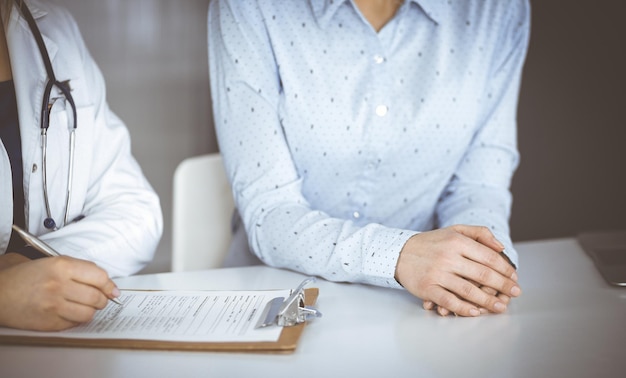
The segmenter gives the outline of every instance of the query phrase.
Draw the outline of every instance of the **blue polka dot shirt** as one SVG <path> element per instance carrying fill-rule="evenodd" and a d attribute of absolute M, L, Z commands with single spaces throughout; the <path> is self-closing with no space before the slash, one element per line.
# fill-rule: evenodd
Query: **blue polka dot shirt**
<path fill-rule="evenodd" d="M 209 60 L 213 109 L 218 141 L 238 209 L 246 229 L 250 247 L 263 262 L 336 281 L 358 282 L 398 288 L 394 275 L 399 254 L 407 239 L 416 233 L 455 224 L 486 225 L 506 247 L 507 255 L 515 265 L 519 264 L 510 239 L 508 223 L 512 199 L 509 186 L 519 159 L 516 138 L 516 109 L 522 69 L 529 38 L 529 5 L 527 1 L 482 1 L 464 0 L 444 1 L 406 0 L 392 19 L 377 33 L 352 1 L 346 0 L 215 0 L 210 3 L 208 20 Z"/>

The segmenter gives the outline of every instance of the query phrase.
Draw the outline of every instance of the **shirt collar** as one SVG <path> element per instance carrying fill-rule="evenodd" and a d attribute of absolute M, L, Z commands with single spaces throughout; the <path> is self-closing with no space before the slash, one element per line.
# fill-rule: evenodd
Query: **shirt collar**
<path fill-rule="evenodd" d="M 345 3 L 351 0 L 309 0 L 315 16 L 320 27 L 325 28 L 339 8 Z M 430 19 L 436 23 L 441 22 L 442 8 L 445 3 L 440 0 L 404 0 L 406 1 L 418 5 L 421 9 Z"/>

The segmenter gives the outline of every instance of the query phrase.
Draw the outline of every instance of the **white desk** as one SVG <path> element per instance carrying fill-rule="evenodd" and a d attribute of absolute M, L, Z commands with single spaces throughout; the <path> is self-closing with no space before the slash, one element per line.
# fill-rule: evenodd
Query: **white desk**
<path fill-rule="evenodd" d="M 421 309 L 421 302 L 403 291 L 352 284 L 340 284 L 319 280 L 314 284 L 321 289 L 317 305 L 324 316 L 307 325 L 295 354 L 277 355 L 31 347 L 0 345 L 0 377 L 255 377 L 461 377 L 623 377 L 626 371 L 626 289 L 611 287 L 604 282 L 589 259 L 573 239 L 517 243 L 521 263 L 520 278 L 523 295 L 512 302 L 506 314 L 469 318 L 441 317 Z M 137 276 L 116 280 L 121 288 L 167 289 L 270 289 L 296 286 L 304 276 L 291 272 L 261 266 L 185 273 Z"/>

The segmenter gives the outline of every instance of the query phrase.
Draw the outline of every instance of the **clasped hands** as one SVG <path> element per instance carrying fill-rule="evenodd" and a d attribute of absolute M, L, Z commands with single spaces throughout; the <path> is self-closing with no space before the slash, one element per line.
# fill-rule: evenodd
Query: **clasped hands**
<path fill-rule="evenodd" d="M 500 313 L 505 311 L 511 298 L 521 295 L 521 290 L 517 282 L 517 274 L 515 269 L 502 254 L 504 247 L 486 227 L 461 225 L 457 225 L 414 235 L 405 244 L 400 254 L 395 275 L 398 282 L 413 295 L 422 299 L 425 310 L 436 310 L 442 317 L 451 313 L 462 316 L 477 316 L 486 312 Z"/>

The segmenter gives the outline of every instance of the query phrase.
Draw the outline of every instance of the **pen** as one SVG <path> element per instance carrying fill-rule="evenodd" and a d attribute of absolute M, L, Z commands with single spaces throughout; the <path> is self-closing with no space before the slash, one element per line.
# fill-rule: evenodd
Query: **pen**
<path fill-rule="evenodd" d="M 16 225 L 12 225 L 13 230 L 17 232 L 20 237 L 29 245 L 46 255 L 51 257 L 62 256 L 59 253 L 46 243 L 34 235 L 22 229 Z M 119 305 L 123 305 L 118 299 L 114 298 L 109 298 L 110 300 Z"/>
<path fill-rule="evenodd" d="M 40 252 L 41 252 L 50 257 L 60 256 L 60 254 L 47 244 L 32 234 L 26 231 L 15 225 L 11 226 L 15 232 L 16 231 L 21 238 L 31 246 Z"/>

